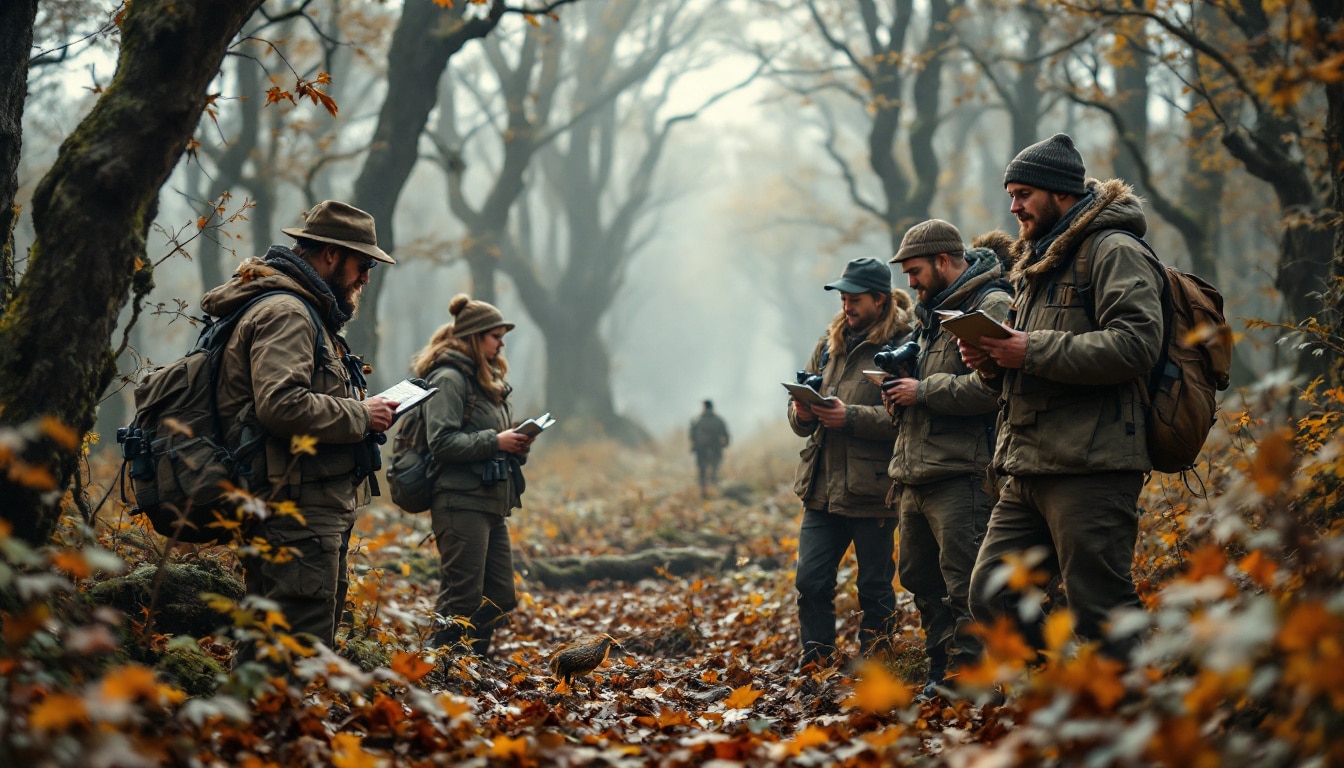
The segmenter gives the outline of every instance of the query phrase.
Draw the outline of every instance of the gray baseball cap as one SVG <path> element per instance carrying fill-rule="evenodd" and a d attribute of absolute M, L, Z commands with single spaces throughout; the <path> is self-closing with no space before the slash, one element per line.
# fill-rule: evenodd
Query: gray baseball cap
<path fill-rule="evenodd" d="M 867 257 L 853 259 L 848 263 L 840 279 L 824 286 L 826 290 L 836 290 L 846 293 L 856 294 L 872 292 L 886 294 L 891 292 L 891 271 L 887 264 L 878 259 Z"/>

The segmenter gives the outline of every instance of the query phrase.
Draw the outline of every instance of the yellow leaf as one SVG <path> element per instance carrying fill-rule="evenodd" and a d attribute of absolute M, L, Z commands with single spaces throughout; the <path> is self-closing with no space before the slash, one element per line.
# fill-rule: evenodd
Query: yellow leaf
<path fill-rule="evenodd" d="M 291 439 L 290 453 L 296 455 L 302 453 L 312 455 L 316 455 L 317 451 L 317 438 L 306 435 L 294 435 Z"/>
<path fill-rule="evenodd" d="M 1278 567 L 1276 563 L 1264 556 L 1260 550 L 1255 550 L 1238 562 L 1238 568 L 1247 574 L 1257 584 L 1263 587 L 1270 587 Z"/>
<path fill-rule="evenodd" d="M 103 678 L 99 687 L 100 698 L 109 702 L 129 702 L 156 693 L 158 688 L 152 670 L 138 665 L 127 665 L 110 673 Z"/>
<path fill-rule="evenodd" d="M 1048 647 L 1051 651 L 1060 652 L 1072 638 L 1074 626 L 1072 611 L 1060 610 L 1050 614 L 1045 623 L 1044 630 L 1044 637 Z"/>
<path fill-rule="evenodd" d="M 855 684 L 853 695 L 844 702 L 845 706 L 857 708 L 865 712 L 874 713 L 887 712 L 894 708 L 907 706 L 913 700 L 913 693 L 906 685 L 891 675 L 883 664 L 873 661 L 867 661 L 860 670 L 860 677 Z"/>
<path fill-rule="evenodd" d="M 490 748 L 489 755 L 493 757 L 504 758 L 515 758 L 521 760 L 527 757 L 527 744 L 525 736 L 515 739 L 501 734 Z"/>
<path fill-rule="evenodd" d="M 333 736 L 332 755 L 332 764 L 338 768 L 377 768 L 378 760 L 376 756 L 362 749 L 362 737 L 356 734 L 338 733 Z"/>
<path fill-rule="evenodd" d="M 84 701 L 77 696 L 66 694 L 53 694 L 34 706 L 28 717 L 28 724 L 33 730 L 44 731 L 65 730 L 75 724 L 87 722 L 87 714 Z"/>
<path fill-rule="evenodd" d="M 765 692 L 754 690 L 749 684 L 746 686 L 735 688 L 725 701 L 725 707 L 731 709 L 737 709 L 750 708 L 754 703 Z"/>
<path fill-rule="evenodd" d="M 796 756 L 807 748 L 829 743 L 831 739 L 830 734 L 825 730 L 814 725 L 809 725 L 802 733 L 798 734 L 788 746 L 789 754 Z"/>

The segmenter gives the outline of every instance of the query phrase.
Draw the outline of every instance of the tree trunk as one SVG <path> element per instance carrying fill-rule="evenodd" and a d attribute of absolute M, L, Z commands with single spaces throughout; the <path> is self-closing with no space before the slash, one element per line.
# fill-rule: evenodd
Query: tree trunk
<path fill-rule="evenodd" d="M 451 57 L 472 39 L 483 37 L 495 28 L 504 10 L 504 0 L 492 0 L 487 16 L 468 20 L 463 15 L 475 5 L 461 1 L 446 9 L 429 0 L 407 0 L 389 49 L 386 97 L 374 132 L 373 143 L 355 185 L 352 204 L 372 214 L 376 222 L 376 234 L 380 247 L 389 252 L 396 250 L 393 216 L 400 193 L 418 158 L 419 139 L 438 95 L 435 85 Z M 377 315 L 383 280 L 376 276 L 362 291 L 360 315 L 349 327 L 348 338 L 355 353 L 363 355 L 366 361 L 375 362 L 378 354 Z M 371 382 L 375 391 L 387 383 L 387 378 L 375 371 Z"/>
<path fill-rule="evenodd" d="M 16 283 L 13 231 L 18 218 L 15 203 L 18 186 L 18 171 L 22 142 L 22 118 L 27 92 L 27 84 L 37 0 L 9 0 L 0 7 L 0 115 L 0 318 L 4 314 L 14 292 Z"/>
<path fill-rule="evenodd" d="M 558 312 L 546 322 L 538 321 L 546 340 L 546 409 L 564 421 L 561 432 L 572 437 L 583 438 L 604 435 L 630 445 L 646 444 L 651 437 L 640 425 L 616 412 L 611 385 L 609 352 L 598 331 L 599 316 L 589 312 L 580 312 L 577 305 L 568 312 Z M 605 310 L 609 301 L 599 305 Z"/>
<path fill-rule="evenodd" d="M 735 566 L 735 555 L 710 549 L 691 547 L 647 550 L 628 554 L 613 554 L 530 559 L 520 563 L 525 569 L 525 576 L 551 589 L 570 589 L 584 586 L 593 581 L 612 580 L 632 583 L 647 578 L 660 578 L 664 573 L 679 576 L 702 572 L 716 572 L 730 570 Z"/>
<path fill-rule="evenodd" d="M 144 242 L 156 212 L 158 192 L 179 159 L 203 112 L 207 87 L 216 76 L 225 50 L 261 0 L 136 0 L 124 17 L 116 76 L 85 119 L 64 142 L 54 165 L 37 187 L 33 200 L 34 242 L 27 271 L 0 326 L 0 426 L 19 427 L 48 417 L 81 435 L 92 427 L 97 401 L 115 371 L 108 343 L 130 288 L 143 295 L 153 285 Z M 0 476 L 0 516 L 12 523 L 16 535 L 33 544 L 44 544 L 56 528 L 60 497 L 77 469 L 78 444 L 35 436 L 19 457 L 35 471 Z"/>

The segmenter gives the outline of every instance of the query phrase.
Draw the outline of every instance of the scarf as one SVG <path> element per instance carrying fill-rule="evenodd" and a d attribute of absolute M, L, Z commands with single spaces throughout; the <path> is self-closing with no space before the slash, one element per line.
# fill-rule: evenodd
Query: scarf
<path fill-rule="evenodd" d="M 323 321 L 334 331 L 339 332 L 346 322 L 351 319 L 351 314 L 342 309 L 340 302 L 329 285 L 306 260 L 292 252 L 289 248 L 273 244 L 263 258 L 264 262 L 278 271 L 293 279 L 316 297 L 328 297 L 326 316 Z"/>
<path fill-rule="evenodd" d="M 1096 192 L 1090 192 L 1070 208 L 1046 236 L 1032 244 L 1032 254 L 1026 265 L 1026 267 L 1038 261 L 1043 257 L 1055 240 L 1067 231 L 1079 215 L 1094 204 L 1096 200 Z"/>
<path fill-rule="evenodd" d="M 956 280 L 928 301 L 919 302 L 914 309 L 917 318 L 925 334 L 931 336 L 939 321 L 933 312 L 970 281 L 991 270 L 997 263 L 997 257 L 991 252 L 972 250 L 965 253 L 969 265 Z"/>

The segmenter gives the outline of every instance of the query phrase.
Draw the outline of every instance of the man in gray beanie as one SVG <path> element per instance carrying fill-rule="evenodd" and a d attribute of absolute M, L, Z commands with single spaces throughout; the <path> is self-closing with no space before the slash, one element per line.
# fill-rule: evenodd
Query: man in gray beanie
<path fill-rule="evenodd" d="M 914 376 L 885 381 L 882 396 L 899 429 L 887 472 L 896 485 L 899 513 L 899 575 L 901 585 L 913 594 L 924 632 L 930 672 L 920 699 L 951 694 L 959 670 L 979 661 L 981 643 L 971 631 L 969 592 L 971 573 L 987 526 L 992 500 L 983 487 L 986 467 L 992 454 L 997 397 L 979 384 L 977 375 L 961 360 L 955 335 L 942 329 L 937 311 L 984 312 L 1000 322 L 1006 317 L 1012 300 L 1003 262 L 1012 237 L 998 230 L 981 236 L 968 252 L 956 227 L 944 220 L 933 219 L 911 226 L 891 262 L 899 264 L 918 296 L 916 338 L 921 348 Z"/>
<path fill-rule="evenodd" d="M 890 267 L 879 259 L 861 258 L 849 262 L 840 278 L 824 287 L 840 293 L 841 309 L 815 347 L 806 370 L 821 377 L 817 391 L 830 398 L 825 407 L 791 400 L 787 415 L 793 432 L 806 439 L 793 487 L 804 506 L 796 574 L 803 664 L 836 661 L 836 615 L 834 602 L 839 565 L 851 543 L 856 551 L 858 601 L 863 614 L 859 630 L 860 654 L 867 656 L 880 653 L 897 627 L 893 553 L 896 512 L 886 503 L 890 485 L 884 469 L 892 450 L 896 430 L 882 404 L 880 389 L 861 372 L 876 367 L 872 356 L 885 346 L 904 342 L 911 330 L 910 298 L 902 291 L 892 291 Z"/>
<path fill-rule="evenodd" d="M 1021 230 L 1012 248 L 1010 280 L 1016 289 L 1008 339 L 982 339 L 978 348 L 960 345 L 963 358 L 1000 397 L 1002 407 L 992 467 L 1005 478 L 971 580 L 971 614 L 986 625 L 1003 616 L 1016 622 L 1037 649 L 1044 647 L 1039 612 L 1022 612 L 1022 596 L 1006 586 L 998 574 L 1008 557 L 1033 550 L 1045 553 L 1039 568 L 1061 577 L 1080 638 L 1101 643 L 1101 650 L 1124 662 L 1135 638 L 1107 635 L 1112 610 L 1141 608 L 1130 572 L 1137 535 L 1137 501 L 1145 474 L 1152 469 L 1146 446 L 1145 378 L 1159 357 L 1163 333 L 1161 266 L 1142 241 L 1147 225 L 1140 200 L 1122 180 L 1088 180 L 1070 136 L 1059 134 L 1022 150 L 1007 166 L 1004 183 Z"/>

